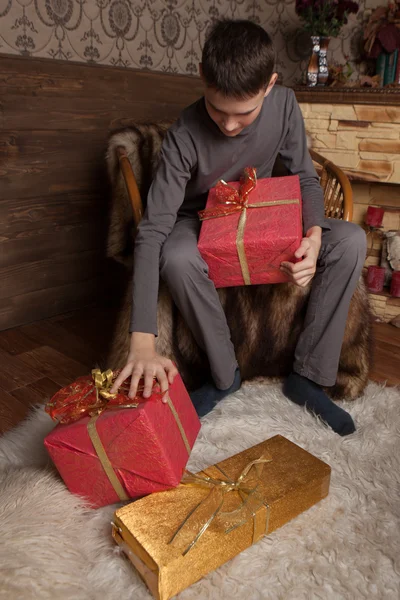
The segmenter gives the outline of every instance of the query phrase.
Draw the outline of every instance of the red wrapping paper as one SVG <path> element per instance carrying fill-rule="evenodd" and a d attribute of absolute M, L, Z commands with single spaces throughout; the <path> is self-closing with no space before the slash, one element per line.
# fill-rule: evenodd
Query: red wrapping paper
<path fill-rule="evenodd" d="M 302 236 L 302 223 L 300 181 L 298 176 L 288 176 L 284 177 L 259 179 L 254 190 L 249 193 L 248 204 L 281 200 L 299 200 L 299 204 L 286 204 L 247 209 L 247 217 L 244 232 L 244 245 L 250 276 L 251 284 L 278 283 L 288 281 L 288 277 L 279 268 L 282 261 L 298 262 L 293 253 L 300 247 Z M 231 214 L 203 220 L 198 244 L 199 250 L 209 269 L 209 276 L 217 288 L 237 286 L 241 286 L 245 284 L 239 259 L 236 241 L 241 210 Z M 210 190 L 205 211 L 218 206 L 221 200 L 217 195 L 217 187 Z M 239 182 L 231 182 L 227 185 L 239 190 L 240 186 Z"/>
<path fill-rule="evenodd" d="M 189 457 L 184 441 L 171 410 L 168 405 L 162 402 L 160 393 L 156 392 L 150 399 L 143 402 L 136 408 L 107 408 L 97 419 L 96 428 L 107 455 L 118 477 L 129 497 L 135 498 L 177 486 L 180 482 Z M 97 507 L 118 502 L 119 498 L 105 472 L 93 446 L 87 427 L 91 416 L 86 416 L 69 424 L 58 424 L 55 428 L 45 439 L 45 445 L 62 478 L 70 491 L 86 498 L 92 507 Z M 181 378 L 178 374 L 169 390 L 170 399 L 178 414 L 190 446 L 192 448 L 200 429 L 200 422 Z M 85 377 L 57 393 L 79 395 L 76 387 L 87 390 L 91 378 Z M 126 403 L 133 402 L 126 397 Z"/>

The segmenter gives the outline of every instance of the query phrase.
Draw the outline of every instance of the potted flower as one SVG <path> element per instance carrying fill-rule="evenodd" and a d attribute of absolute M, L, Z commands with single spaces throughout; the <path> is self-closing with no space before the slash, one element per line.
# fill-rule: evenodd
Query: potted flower
<path fill-rule="evenodd" d="M 337 37 L 341 29 L 348 21 L 348 15 L 352 13 L 355 14 L 359 11 L 359 6 L 357 2 L 345 0 L 296 0 L 296 12 L 303 23 L 304 29 L 310 33 L 313 47 L 313 51 L 308 68 L 307 75 L 307 82 L 309 86 L 314 86 L 318 84 L 323 85 L 327 82 L 328 77 L 327 49 L 331 37 Z"/>

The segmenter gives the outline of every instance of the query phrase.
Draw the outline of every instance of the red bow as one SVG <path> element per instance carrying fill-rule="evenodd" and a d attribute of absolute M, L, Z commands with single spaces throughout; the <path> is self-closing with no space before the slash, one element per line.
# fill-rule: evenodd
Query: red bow
<path fill-rule="evenodd" d="M 102 372 L 97 368 L 92 371 L 92 377 L 86 376 L 79 378 L 73 383 L 57 392 L 45 407 L 45 411 L 50 415 L 52 419 L 64 424 L 76 421 L 83 417 L 98 414 L 108 409 L 119 408 L 136 408 L 141 403 L 148 401 L 143 395 L 144 385 L 140 382 L 135 398 L 129 399 L 130 380 L 125 381 L 120 387 L 117 393 L 113 394 L 109 391 L 120 371 L 113 372 L 109 370 Z M 154 382 L 151 399 L 161 398 L 164 394 L 157 389 L 157 383 Z"/>
<path fill-rule="evenodd" d="M 240 186 L 238 190 L 227 184 L 225 181 L 221 180 L 216 184 L 216 195 L 218 202 L 217 206 L 199 211 L 199 218 L 203 220 L 225 216 L 241 211 L 247 206 L 249 194 L 255 189 L 257 180 L 256 175 L 256 169 L 252 167 L 248 167 L 244 169 L 244 174 L 240 180 Z"/>

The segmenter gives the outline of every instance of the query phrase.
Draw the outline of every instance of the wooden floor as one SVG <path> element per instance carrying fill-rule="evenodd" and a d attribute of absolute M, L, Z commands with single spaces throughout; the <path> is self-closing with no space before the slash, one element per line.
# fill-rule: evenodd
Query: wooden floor
<path fill-rule="evenodd" d="M 0 433 L 10 429 L 26 416 L 31 406 L 37 403 L 42 403 L 52 396 L 58 389 L 71 383 L 76 377 L 89 373 L 91 369 L 98 364 L 104 367 L 103 361 L 107 351 L 107 342 L 110 338 L 112 329 L 112 315 L 104 308 L 89 308 L 72 313 L 59 316 L 0 332 Z M 374 324 L 376 343 L 375 359 L 371 378 L 380 382 L 386 382 L 390 385 L 400 385 L 400 329 L 388 324 Z"/>
<path fill-rule="evenodd" d="M 91 369 L 98 365 L 104 367 L 103 362 L 107 352 L 107 343 L 111 336 L 113 318 L 104 307 L 92 307 L 0 332 L 0 433 L 11 428 L 27 415 L 31 405 L 45 402 L 59 389 L 71 383 L 76 377 L 90 373 Z"/>

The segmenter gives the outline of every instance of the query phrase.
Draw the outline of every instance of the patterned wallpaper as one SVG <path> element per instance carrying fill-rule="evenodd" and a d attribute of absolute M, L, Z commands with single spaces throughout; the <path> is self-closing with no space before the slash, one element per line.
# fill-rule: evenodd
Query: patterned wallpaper
<path fill-rule="evenodd" d="M 212 20 L 221 16 L 236 18 L 249 18 L 261 24 L 273 36 L 278 56 L 277 69 L 283 82 L 288 85 L 300 80 L 305 69 L 309 52 L 309 38 L 302 33 L 294 8 L 295 0 L 0 0 L 0 53 L 24 55 L 152 70 L 196 75 L 206 32 Z M 331 59 L 340 63 L 346 63 L 345 55 L 356 56 L 362 29 L 362 12 L 356 17 L 352 15 L 348 25 L 342 30 L 340 38 L 331 40 L 330 49 Z M 360 0 L 362 10 L 376 0 Z"/>

